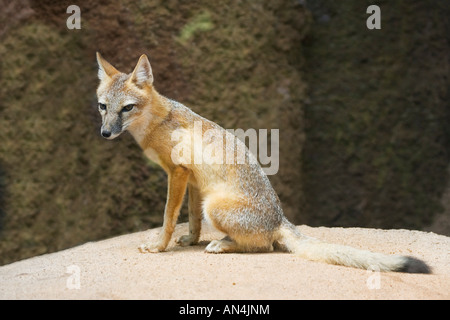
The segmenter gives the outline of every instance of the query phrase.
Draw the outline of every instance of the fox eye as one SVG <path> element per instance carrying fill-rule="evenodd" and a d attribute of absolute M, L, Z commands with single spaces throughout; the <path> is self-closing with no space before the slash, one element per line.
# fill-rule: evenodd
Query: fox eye
<path fill-rule="evenodd" d="M 106 110 L 106 105 L 101 103 L 98 103 L 98 106 L 100 110 Z"/>
<path fill-rule="evenodd" d="M 131 104 L 124 106 L 122 109 L 123 112 L 127 112 L 132 110 L 135 106 L 134 104 Z"/>

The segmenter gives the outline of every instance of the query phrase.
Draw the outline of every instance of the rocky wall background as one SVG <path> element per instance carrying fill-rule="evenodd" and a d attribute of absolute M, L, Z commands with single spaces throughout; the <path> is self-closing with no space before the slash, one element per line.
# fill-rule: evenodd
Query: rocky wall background
<path fill-rule="evenodd" d="M 301 1 L 296 0 L 212 1 L 105 0 L 97 1 L 0 1 L 0 264 L 66 248 L 79 244 L 161 225 L 166 195 L 166 173 L 146 159 L 129 134 L 108 142 L 99 136 L 100 118 L 96 109 L 97 66 L 94 52 L 99 51 L 121 71 L 131 72 L 140 55 L 146 52 L 152 64 L 156 87 L 162 94 L 186 104 L 198 113 L 230 129 L 280 129 L 280 170 L 270 178 L 282 201 L 286 215 L 294 222 L 313 225 L 427 229 L 450 235 L 447 181 L 449 138 L 449 6 L 446 1 Z M 381 6 L 382 30 L 368 30 L 366 9 L 371 3 Z M 66 9 L 73 3 L 81 9 L 81 30 L 68 30 Z M 188 220 L 185 207 L 180 220 Z"/>

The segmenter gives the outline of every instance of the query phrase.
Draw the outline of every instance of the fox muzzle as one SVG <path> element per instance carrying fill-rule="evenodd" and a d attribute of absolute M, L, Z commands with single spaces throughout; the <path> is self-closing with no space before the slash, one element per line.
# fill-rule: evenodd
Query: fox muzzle
<path fill-rule="evenodd" d="M 110 117 L 106 116 L 103 120 L 104 120 L 101 128 L 101 136 L 107 139 L 113 139 L 120 135 L 122 132 L 122 120 L 120 116 L 114 117 Z"/>

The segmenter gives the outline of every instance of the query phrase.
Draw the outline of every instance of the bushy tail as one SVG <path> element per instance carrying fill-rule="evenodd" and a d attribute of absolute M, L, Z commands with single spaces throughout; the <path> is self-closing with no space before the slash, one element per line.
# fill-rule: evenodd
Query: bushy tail
<path fill-rule="evenodd" d="M 369 269 L 375 271 L 387 271 L 417 273 L 432 273 L 427 264 L 421 260 L 409 256 L 389 255 L 353 248 L 348 246 L 325 243 L 319 240 L 302 235 L 296 228 L 296 227 L 286 220 L 284 220 L 279 231 L 279 241 L 284 248 L 288 251 L 297 254 L 302 257 L 309 260 L 364 269 Z"/>

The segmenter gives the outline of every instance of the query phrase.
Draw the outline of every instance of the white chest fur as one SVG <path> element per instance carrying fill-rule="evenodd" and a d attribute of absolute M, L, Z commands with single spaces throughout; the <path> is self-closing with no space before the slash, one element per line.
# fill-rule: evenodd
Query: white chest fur
<path fill-rule="evenodd" d="M 151 148 L 147 148 L 144 152 L 145 155 L 152 161 L 158 164 L 160 164 L 160 159 L 158 154 L 155 150 Z"/>

